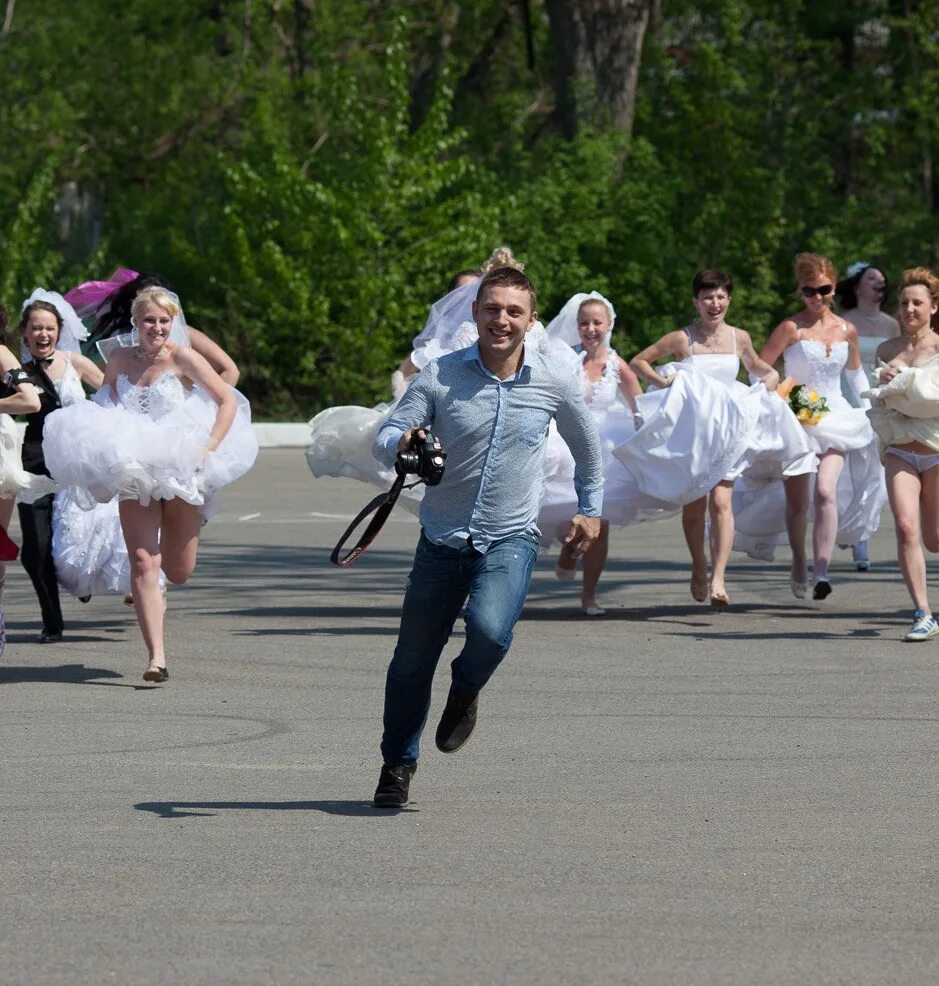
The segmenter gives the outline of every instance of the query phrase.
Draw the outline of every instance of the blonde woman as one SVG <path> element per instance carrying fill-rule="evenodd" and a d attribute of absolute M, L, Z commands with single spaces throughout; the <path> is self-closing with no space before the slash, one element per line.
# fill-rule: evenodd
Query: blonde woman
<path fill-rule="evenodd" d="M 45 455 L 51 474 L 62 487 L 71 487 L 79 505 L 118 499 L 121 523 L 131 563 L 131 581 L 135 610 L 149 655 L 143 680 L 160 683 L 168 679 L 163 634 L 165 608 L 158 575 L 161 569 L 170 583 L 185 584 L 195 567 L 199 534 L 216 492 L 248 470 L 256 457 L 258 445 L 251 429 L 247 402 L 222 380 L 205 359 L 185 343 L 185 324 L 177 297 L 163 288 L 151 287 L 139 292 L 132 305 L 132 320 L 136 335 L 132 345 L 116 346 L 106 365 L 103 385 L 94 402 L 78 402 L 51 414 L 46 422 Z"/>
<path fill-rule="evenodd" d="M 900 283 L 899 313 L 903 334 L 880 345 L 877 351 L 879 385 L 872 393 L 871 421 L 881 442 L 891 509 L 895 519 L 899 565 L 914 608 L 913 622 L 904 639 L 910 642 L 922 642 L 939 634 L 939 627 L 928 602 L 924 545 L 931 552 L 939 551 L 939 332 L 939 278 L 927 267 L 904 271 Z"/>

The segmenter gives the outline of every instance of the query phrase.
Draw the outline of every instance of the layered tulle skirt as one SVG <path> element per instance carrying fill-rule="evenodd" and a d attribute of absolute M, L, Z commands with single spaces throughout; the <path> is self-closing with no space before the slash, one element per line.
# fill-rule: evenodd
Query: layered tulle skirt
<path fill-rule="evenodd" d="M 246 399 L 237 391 L 237 412 L 229 430 L 215 451 L 205 452 L 219 407 L 205 390 L 195 386 L 186 392 L 183 400 L 156 418 L 116 401 L 105 390 L 99 391 L 94 400 L 77 402 L 53 412 L 45 420 L 43 446 L 46 465 L 59 487 L 68 489 L 75 502 L 84 509 L 92 509 L 96 503 L 132 499 L 147 505 L 151 499 L 166 500 L 177 498 L 203 509 L 208 516 L 215 493 L 248 472 L 258 455 L 258 441 L 251 427 L 250 408 Z"/>
<path fill-rule="evenodd" d="M 7 499 L 18 498 L 21 502 L 30 503 L 55 490 L 55 483 L 50 477 L 31 473 L 24 470 L 21 453 L 22 443 L 18 429 L 12 418 L 6 414 L 0 414 L 0 498 Z"/>

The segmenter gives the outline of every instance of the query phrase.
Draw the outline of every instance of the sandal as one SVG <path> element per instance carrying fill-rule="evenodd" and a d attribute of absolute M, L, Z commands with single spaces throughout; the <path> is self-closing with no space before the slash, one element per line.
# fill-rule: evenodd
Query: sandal
<path fill-rule="evenodd" d="M 169 678 L 169 674 L 167 668 L 154 665 L 147 668 L 143 674 L 143 680 L 148 682 L 161 683 L 165 683 Z"/>

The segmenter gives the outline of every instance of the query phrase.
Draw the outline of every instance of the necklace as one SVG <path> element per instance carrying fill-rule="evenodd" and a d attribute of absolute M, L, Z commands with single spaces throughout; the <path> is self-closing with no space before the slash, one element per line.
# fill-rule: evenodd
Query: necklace
<path fill-rule="evenodd" d="M 135 348 L 135 358 L 150 363 L 155 363 L 164 357 L 169 352 L 165 342 L 155 353 L 149 353 L 141 349 L 139 343 Z"/>
<path fill-rule="evenodd" d="M 725 324 L 723 321 L 711 331 L 706 330 L 700 319 L 696 319 L 691 326 L 691 341 L 692 349 L 695 342 L 695 334 L 702 340 L 696 344 L 706 350 L 715 348 L 718 337 L 721 330 Z M 711 347 L 705 344 L 711 342 Z"/>
<path fill-rule="evenodd" d="M 917 332 L 908 338 L 912 348 L 916 348 L 926 337 L 926 336 L 932 332 L 931 326 L 927 325 L 922 329 L 917 331 Z"/>

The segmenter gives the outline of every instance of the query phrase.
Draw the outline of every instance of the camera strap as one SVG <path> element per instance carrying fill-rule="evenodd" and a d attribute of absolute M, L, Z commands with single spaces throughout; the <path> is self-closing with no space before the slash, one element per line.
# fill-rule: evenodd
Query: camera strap
<path fill-rule="evenodd" d="M 403 489 L 409 489 L 419 484 L 420 479 L 408 486 L 404 486 L 405 474 L 399 474 L 388 491 L 380 494 L 367 504 L 349 525 L 330 555 L 330 562 L 340 567 L 346 567 L 354 563 L 368 548 L 377 536 L 386 521 Z M 363 520 L 375 510 L 375 513 L 356 545 L 340 558 L 340 552 L 346 541 Z"/>

